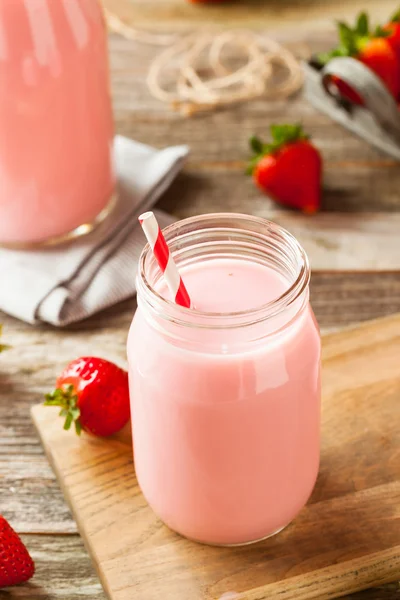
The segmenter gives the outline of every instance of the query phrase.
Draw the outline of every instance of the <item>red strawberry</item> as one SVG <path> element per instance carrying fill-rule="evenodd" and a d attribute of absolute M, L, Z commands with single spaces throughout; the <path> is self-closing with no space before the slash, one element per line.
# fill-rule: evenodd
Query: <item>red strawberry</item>
<path fill-rule="evenodd" d="M 309 137 L 304 134 L 301 125 L 271 125 L 272 140 L 271 144 L 263 144 L 259 138 L 253 137 L 250 142 L 255 155 L 249 166 L 248 173 L 252 174 L 257 185 L 280 203 L 287 206 L 299 209 L 307 213 L 314 213 L 320 208 L 322 161 L 320 153 L 309 141 Z"/>
<path fill-rule="evenodd" d="M 384 26 L 382 30 L 387 33 L 387 40 L 390 45 L 396 54 L 399 61 L 400 61 L 400 10 L 394 14 L 389 23 Z"/>
<path fill-rule="evenodd" d="M 46 396 L 45 406 L 61 406 L 60 416 L 65 417 L 64 429 L 69 429 L 74 421 L 76 433 L 80 434 L 82 429 L 95 435 L 105 437 L 117 432 L 129 421 L 130 415 L 128 380 L 127 372 L 107 360 L 93 357 L 82 357 L 71 362 L 65 369 L 57 380 L 55 390 Z"/>
<path fill-rule="evenodd" d="M 381 38 L 377 37 L 370 40 L 365 43 L 357 58 L 372 70 L 380 77 L 394 97 L 397 98 L 400 93 L 400 63 L 395 52 L 391 46 L 387 38 Z"/>
<path fill-rule="evenodd" d="M 0 514 L 0 588 L 11 586 L 28 581 L 33 576 L 35 569 L 34 563 L 21 539 L 4 518 Z"/>
<path fill-rule="evenodd" d="M 363 63 L 378 75 L 396 99 L 400 92 L 400 61 L 388 38 L 389 33 L 378 26 L 373 36 L 370 30 L 368 15 L 365 13 L 361 13 L 354 28 L 349 27 L 346 23 L 340 22 L 338 25 L 340 42 L 339 46 L 327 54 L 319 56 L 320 60 L 323 64 L 329 61 L 334 56 L 351 56 Z M 363 105 L 363 100 L 353 88 L 337 77 L 332 77 L 332 81 L 337 87 L 342 96 L 353 103 Z"/>

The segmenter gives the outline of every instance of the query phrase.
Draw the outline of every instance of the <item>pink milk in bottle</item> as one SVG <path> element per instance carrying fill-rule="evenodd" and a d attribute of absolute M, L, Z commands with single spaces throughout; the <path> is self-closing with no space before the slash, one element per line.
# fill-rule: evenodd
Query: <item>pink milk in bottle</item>
<path fill-rule="evenodd" d="M 0 0 L 0 244 L 21 245 L 46 241 L 63 236 L 74 230 L 78 233 L 86 232 L 105 215 L 113 195 L 114 179 L 111 156 L 113 133 L 113 125 L 110 99 L 106 29 L 99 0 Z"/>
<path fill-rule="evenodd" d="M 139 483 L 148 502 L 155 512 L 170 528 L 191 539 L 217 545 L 245 544 L 273 535 L 289 524 L 307 502 L 316 480 L 319 463 L 320 385 L 320 340 L 318 328 L 309 301 L 309 266 L 304 252 L 295 239 L 283 229 L 262 219 L 240 215 L 219 214 L 193 218 L 170 226 L 164 232 L 195 308 L 185 309 L 172 303 L 167 289 L 148 247 L 143 251 L 138 274 L 138 307 L 129 334 L 128 351 L 135 466 Z"/>

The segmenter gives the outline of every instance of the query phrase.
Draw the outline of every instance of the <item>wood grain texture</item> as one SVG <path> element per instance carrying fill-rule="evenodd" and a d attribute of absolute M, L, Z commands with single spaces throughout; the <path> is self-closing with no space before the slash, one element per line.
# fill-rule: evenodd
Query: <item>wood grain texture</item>
<path fill-rule="evenodd" d="M 339 19 L 350 18 L 362 10 L 368 10 L 374 18 L 379 19 L 394 12 L 397 7 L 395 0 L 347 0 L 343 2 L 322 2 L 318 0 L 253 0 L 232 0 L 220 5 L 211 6 L 192 4 L 186 0 L 103 0 L 104 5 L 108 8 L 117 12 L 128 23 L 133 24 L 137 27 L 149 27 L 155 29 L 169 29 L 173 26 L 187 28 L 189 23 L 201 25 L 213 23 L 223 26 L 229 25 L 242 27 L 246 26 L 258 28 L 267 26 L 273 28 L 291 27 L 296 28 L 305 23 L 309 29 L 318 29 L 321 25 L 331 22 L 333 18 Z"/>
<path fill-rule="evenodd" d="M 385 213 L 364 213 L 361 218 L 359 213 L 346 214 L 329 212 L 317 214 L 311 220 L 305 216 L 285 211 L 274 210 L 270 215 L 267 211 L 262 211 L 264 216 L 271 219 L 287 229 L 298 239 L 308 254 L 313 272 L 324 270 L 357 271 L 377 271 L 400 270 L 400 213 L 391 214 Z"/>
<path fill-rule="evenodd" d="M 63 536 L 23 535 L 22 539 L 29 549 L 35 561 L 36 571 L 34 580 L 26 584 L 0 591 L 0 600 L 81 600 L 85 598 L 92 600 L 106 600 L 106 596 L 81 539 L 77 536 Z M 397 582 L 378 588 L 352 595 L 350 600 L 399 600 L 400 586 Z"/>
<path fill-rule="evenodd" d="M 4 590 L 0 590 L 0 600 L 22 599 L 37 600 L 79 600 L 86 597 L 92 600 L 106 600 L 106 597 L 81 539 L 77 536 L 22 535 L 22 539 L 28 548 L 35 562 L 36 568 L 34 579 L 25 584 Z"/>
<path fill-rule="evenodd" d="M 107 592 L 111 600 L 128 600 L 134 596 L 146 600 L 156 600 L 161 596 L 167 600 L 216 600 L 233 591 L 246 600 L 307 600 L 313 598 L 325 600 L 395 579 L 400 576 L 400 433 L 398 428 L 400 381 L 398 362 L 400 354 L 400 315 L 366 324 L 356 329 L 326 336 L 323 342 L 323 427 L 320 474 L 310 502 L 291 526 L 278 536 L 253 546 L 231 549 L 212 548 L 190 542 L 169 531 L 154 515 L 141 494 L 134 475 L 131 444 L 128 436 L 103 441 L 86 436 L 79 440 L 73 433 L 61 431 L 57 411 L 39 405 L 32 409 L 33 418 L 47 453 Z"/>
<path fill-rule="evenodd" d="M 232 110 L 221 110 L 189 119 L 178 115 L 150 96 L 145 83 L 145 76 L 151 60 L 160 49 L 140 45 L 113 35 L 111 41 L 112 73 L 117 130 L 125 135 L 159 146 L 190 142 L 191 152 L 185 171 L 176 180 L 160 202 L 160 206 L 181 218 L 205 212 L 227 211 L 246 212 L 281 221 L 295 232 L 308 251 L 314 269 L 329 270 L 378 270 L 398 269 L 400 261 L 400 241 L 397 221 L 400 210 L 400 169 L 397 162 L 381 154 L 353 135 L 318 112 L 299 94 L 287 101 L 268 102 L 262 99 L 236 107 Z M 266 134 L 270 123 L 288 119 L 289 114 L 291 120 L 301 120 L 322 153 L 324 160 L 323 212 L 318 218 L 306 219 L 294 212 L 284 212 L 255 186 L 252 180 L 243 174 L 249 154 L 248 140 L 253 133 Z M 329 47 L 335 38 L 330 34 L 324 40 L 320 32 L 307 31 L 306 39 L 303 31 L 290 39 L 292 49 L 298 54 L 304 52 L 305 43 L 310 52 Z M 289 39 L 287 33 L 280 32 L 275 36 L 286 43 Z M 138 52 L 141 61 L 134 61 Z"/>

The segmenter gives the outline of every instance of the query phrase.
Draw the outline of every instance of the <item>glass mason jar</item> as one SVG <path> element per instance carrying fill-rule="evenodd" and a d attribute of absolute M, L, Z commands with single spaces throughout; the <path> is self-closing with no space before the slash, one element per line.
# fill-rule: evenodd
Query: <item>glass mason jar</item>
<path fill-rule="evenodd" d="M 236 214 L 213 214 L 182 220 L 163 231 L 196 308 L 187 309 L 170 302 L 161 273 L 147 244 L 141 256 L 137 280 L 138 306 L 128 337 L 128 354 L 135 466 L 139 484 L 150 506 L 171 529 L 193 540 L 216 545 L 240 545 L 260 540 L 277 533 L 292 521 L 308 500 L 314 486 L 319 466 L 320 406 L 320 363 L 321 347 L 318 327 L 309 302 L 310 270 L 306 254 L 292 235 L 277 225 L 260 218 Z M 259 304 L 264 291 L 269 301 Z M 217 307 L 218 312 L 209 312 L 210 307 Z"/>
<path fill-rule="evenodd" d="M 88 232 L 106 216 L 112 206 L 115 181 L 112 164 L 113 123 L 110 96 L 106 28 L 99 0 L 0 0 L 0 244 L 14 246 L 36 244 Z"/>

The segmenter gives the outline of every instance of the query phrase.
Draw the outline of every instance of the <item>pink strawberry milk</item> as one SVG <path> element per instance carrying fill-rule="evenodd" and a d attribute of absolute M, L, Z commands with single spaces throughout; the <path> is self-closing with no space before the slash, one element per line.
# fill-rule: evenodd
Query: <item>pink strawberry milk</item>
<path fill-rule="evenodd" d="M 319 464 L 320 400 L 320 335 L 309 301 L 309 265 L 305 253 L 293 236 L 275 224 L 259 218 L 232 214 L 215 214 L 192 218 L 176 223 L 163 231 L 190 296 L 193 308 L 185 308 L 172 302 L 159 268 L 148 246 L 143 250 L 137 279 L 138 305 L 128 339 L 128 352 L 135 466 L 139 483 L 148 502 L 155 512 L 170 528 L 191 539 L 209 544 L 230 545 L 247 544 L 275 534 L 291 522 L 307 502 L 316 480 Z"/>
<path fill-rule="evenodd" d="M 111 156 L 113 129 L 109 84 L 106 30 L 99 0 L 0 0 L 0 244 L 30 244 L 57 238 L 75 230 L 76 234 L 86 232 L 105 215 L 113 194 L 114 180 Z"/>

